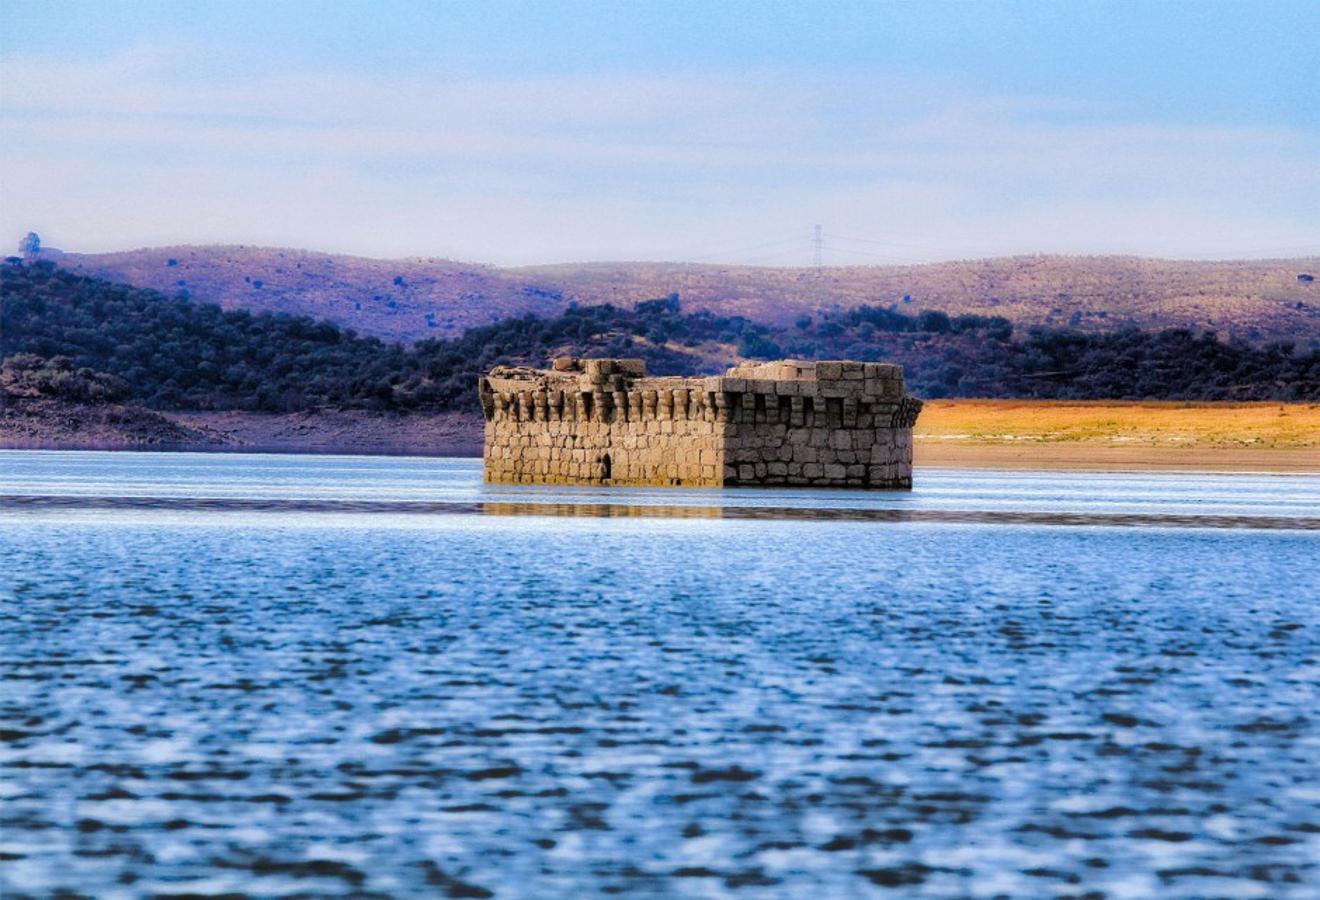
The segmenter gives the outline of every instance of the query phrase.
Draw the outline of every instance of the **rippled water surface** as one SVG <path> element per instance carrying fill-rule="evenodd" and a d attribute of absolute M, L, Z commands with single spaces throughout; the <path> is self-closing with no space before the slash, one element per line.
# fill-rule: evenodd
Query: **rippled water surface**
<path fill-rule="evenodd" d="M 347 457 L 0 452 L 0 892 L 9 895 L 348 895 L 553 896 L 628 895 L 1315 896 L 1320 889 L 1320 749 L 1315 722 L 1320 701 L 1320 477 L 918 471 L 913 493 L 484 488 L 476 461 Z"/>

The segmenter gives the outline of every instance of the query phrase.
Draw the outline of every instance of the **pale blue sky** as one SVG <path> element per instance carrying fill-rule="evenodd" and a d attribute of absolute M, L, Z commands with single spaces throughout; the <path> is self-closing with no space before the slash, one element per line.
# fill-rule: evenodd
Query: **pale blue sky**
<path fill-rule="evenodd" d="M 181 242 L 264 243 L 378 255 L 433 255 L 506 263 L 591 259 L 688 259 L 789 264 L 809 261 L 811 225 L 823 223 L 827 262 L 864 264 L 1031 252 L 1119 252 L 1196 257 L 1320 254 L 1320 3 L 645 3 L 49 2 L 0 0 L 0 239 L 12 244 L 30 228 L 66 249 L 96 250 Z"/>

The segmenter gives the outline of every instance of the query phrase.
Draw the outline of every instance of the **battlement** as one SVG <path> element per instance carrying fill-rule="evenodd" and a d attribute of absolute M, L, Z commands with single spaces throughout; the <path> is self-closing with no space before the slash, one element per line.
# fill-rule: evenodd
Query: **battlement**
<path fill-rule="evenodd" d="M 737 366 L 718 377 L 647 377 L 642 359 L 556 358 L 551 369 L 498 367 L 480 380 L 479 395 L 486 423 L 485 465 L 487 481 L 518 482 L 704 485 L 767 484 L 820 484 L 867 487 L 907 487 L 911 479 L 911 429 L 922 404 L 906 394 L 899 365 L 842 361 L 809 362 L 790 360 Z"/>

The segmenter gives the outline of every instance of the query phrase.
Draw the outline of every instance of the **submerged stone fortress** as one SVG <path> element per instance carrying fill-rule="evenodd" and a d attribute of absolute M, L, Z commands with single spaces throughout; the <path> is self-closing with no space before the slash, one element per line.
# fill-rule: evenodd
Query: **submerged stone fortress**
<path fill-rule="evenodd" d="M 479 381 L 479 395 L 485 419 L 484 468 L 487 482 L 691 486 L 784 485 L 890 488 L 911 488 L 912 430 L 922 402 L 905 394 L 901 368 L 890 364 L 784 361 L 738 366 L 714 377 L 646 377 L 642 360 L 556 358 L 551 370 L 497 367 Z"/>

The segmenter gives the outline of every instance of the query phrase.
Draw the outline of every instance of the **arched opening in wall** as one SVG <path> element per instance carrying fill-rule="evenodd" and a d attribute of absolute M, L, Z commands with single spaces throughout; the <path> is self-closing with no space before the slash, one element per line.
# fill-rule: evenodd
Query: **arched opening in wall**
<path fill-rule="evenodd" d="M 602 456 L 601 461 L 602 466 L 601 473 L 602 471 L 601 480 L 603 481 L 607 481 L 611 479 L 612 463 L 610 455 L 607 453 Z"/>

